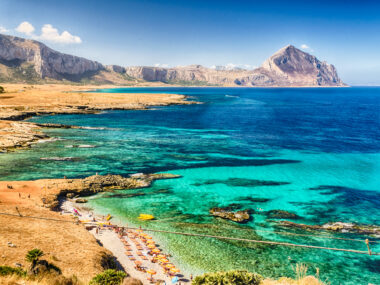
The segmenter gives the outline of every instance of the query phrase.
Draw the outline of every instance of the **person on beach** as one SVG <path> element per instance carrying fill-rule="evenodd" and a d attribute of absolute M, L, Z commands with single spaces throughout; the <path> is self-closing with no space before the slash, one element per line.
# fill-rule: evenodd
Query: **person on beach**
<path fill-rule="evenodd" d="M 96 233 L 98 236 L 99 232 L 99 227 L 96 227 Z"/>
<path fill-rule="evenodd" d="M 190 279 L 191 283 L 193 279 L 193 275 L 191 274 L 190 274 Z"/>

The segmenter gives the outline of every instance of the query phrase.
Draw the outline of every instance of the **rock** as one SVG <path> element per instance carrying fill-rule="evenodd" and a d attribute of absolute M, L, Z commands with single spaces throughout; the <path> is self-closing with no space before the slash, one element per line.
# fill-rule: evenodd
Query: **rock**
<path fill-rule="evenodd" d="M 210 214 L 216 217 L 218 217 L 240 223 L 244 223 L 249 221 L 251 217 L 250 218 L 249 210 L 243 210 L 234 212 L 228 207 L 224 208 L 213 208 L 209 210 Z"/>
<path fill-rule="evenodd" d="M 127 70 L 123 67 L 118 65 L 107 65 L 106 68 L 107 70 L 112 71 L 118 73 L 125 73 L 126 71 Z"/>
<path fill-rule="evenodd" d="M 72 81 L 79 81 L 82 77 L 87 75 L 90 73 L 95 73 L 104 69 L 104 66 L 98 62 L 75 56 L 61 53 L 50 48 L 38 41 L 25 39 L 17 37 L 0 34 L 0 60 L 11 65 L 21 66 L 22 63 L 28 63 L 33 67 L 35 74 L 42 78 L 46 78 L 46 77 L 59 80 L 66 79 Z"/>
<path fill-rule="evenodd" d="M 75 203 L 87 203 L 88 201 L 88 200 L 83 198 L 79 198 L 75 200 Z"/>
<path fill-rule="evenodd" d="M 296 228 L 300 228 L 306 230 L 324 230 L 338 232 L 346 232 L 360 234 L 370 235 L 374 235 L 378 238 L 380 235 L 380 226 L 376 225 L 362 225 L 351 223 L 345 223 L 341 222 L 329 223 L 321 225 L 313 225 L 301 224 L 288 221 L 280 221 L 279 226 Z"/>
<path fill-rule="evenodd" d="M 301 217 L 294 213 L 289 212 L 284 210 L 271 210 L 266 213 L 268 218 L 273 219 L 300 219 Z"/>

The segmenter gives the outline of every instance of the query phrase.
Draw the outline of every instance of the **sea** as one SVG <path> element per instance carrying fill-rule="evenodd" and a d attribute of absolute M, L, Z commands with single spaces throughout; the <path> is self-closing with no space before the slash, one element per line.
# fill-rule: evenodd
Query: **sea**
<path fill-rule="evenodd" d="M 380 225 L 380 87 L 328 88 L 228 88 L 159 87 L 155 88 L 124 88 L 96 90 L 107 93 L 163 93 L 182 94 L 201 104 L 156 107 L 146 110 L 115 110 L 92 114 L 77 114 L 33 117 L 29 121 L 41 123 L 55 123 L 81 126 L 85 129 L 44 129 L 45 133 L 57 140 L 36 144 L 30 149 L 0 155 L 0 180 L 24 180 L 44 178 L 78 178 L 97 174 L 121 174 L 166 172 L 181 175 L 178 179 L 156 181 L 151 187 L 133 190 L 121 190 L 114 193 L 105 193 L 90 197 L 87 206 L 102 214 L 112 214 L 114 222 L 127 226 L 141 226 L 145 228 L 168 231 L 234 237 L 244 239 L 367 251 L 366 238 L 370 239 L 370 247 L 373 252 L 380 252 L 380 237 L 359 234 L 314 230 L 282 226 L 281 221 L 286 220 L 301 224 L 322 225 L 331 222 L 355 223 L 361 225 Z M 283 276 L 296 277 L 296 264 L 306 264 L 309 274 L 318 275 L 321 280 L 331 284 L 380 284 L 380 256 L 322 249 L 266 244 L 244 241 L 180 235 L 156 232 L 152 234 L 182 271 L 196 275 L 204 272 L 240 269 L 256 272 L 264 276 L 276 278 Z M 209 210 L 214 207 L 228 207 L 233 211 L 250 210 L 252 220 L 242 224 L 211 216 Z M 139 221 L 137 217 L 142 213 L 154 215 L 156 219 L 148 222 Z M 273 214 L 273 210 L 280 210 L 293 214 L 290 218 L 282 218 Z M 56 157 L 69 159 L 57 161 Z"/>

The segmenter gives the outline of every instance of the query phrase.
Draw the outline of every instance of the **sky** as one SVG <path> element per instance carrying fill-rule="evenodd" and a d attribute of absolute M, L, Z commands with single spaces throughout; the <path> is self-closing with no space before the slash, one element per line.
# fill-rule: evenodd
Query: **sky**
<path fill-rule="evenodd" d="M 199 64 L 210 67 L 215 65 L 238 66 L 252 68 L 260 66 L 265 59 L 284 46 L 291 44 L 316 56 L 321 60 L 335 65 L 342 80 L 350 85 L 380 85 L 380 1 L 357 0 L 335 1 L 294 0 L 290 1 L 266 0 L 204 1 L 192 0 L 106 0 L 0 0 L 0 33 L 36 39 L 59 51 L 96 60 L 104 64 L 115 64 L 124 66 L 139 65 L 173 66 Z"/>

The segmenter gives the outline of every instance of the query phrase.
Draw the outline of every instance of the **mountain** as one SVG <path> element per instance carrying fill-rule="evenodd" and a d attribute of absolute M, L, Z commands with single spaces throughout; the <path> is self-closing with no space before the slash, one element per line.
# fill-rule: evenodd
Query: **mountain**
<path fill-rule="evenodd" d="M 74 81 L 84 76 L 94 74 L 104 69 L 104 66 L 98 62 L 75 56 L 61 53 L 56 51 L 37 41 L 10 36 L 0 34 L 0 63 L 2 66 L 1 71 L 3 71 L 2 77 L 11 76 L 13 72 L 8 73 L 5 71 L 12 71 L 12 68 L 20 68 L 21 75 L 28 75 L 32 77 L 44 79 L 48 78 L 60 80 L 65 79 L 70 81 Z"/>
<path fill-rule="evenodd" d="M 183 67 L 168 68 L 154 67 L 143 67 L 139 66 L 126 68 L 126 73 L 133 77 L 148 81 L 158 81 L 171 83 L 192 82 L 205 85 L 206 84 L 237 86 L 346 86 L 339 77 L 334 66 L 327 63 L 319 61 L 316 57 L 302 51 L 290 45 L 281 49 L 264 62 L 261 67 L 253 70 L 235 69 L 213 69 L 204 67 L 200 65 L 194 65 Z"/>
<path fill-rule="evenodd" d="M 170 84 L 189 85 L 249 86 L 346 86 L 340 79 L 334 66 L 327 63 L 319 61 L 316 57 L 302 51 L 290 45 L 281 49 L 264 62 L 261 67 L 253 70 L 221 68 L 209 68 L 198 65 L 168 68 L 143 66 L 124 67 L 116 65 L 105 66 L 98 62 L 79 57 L 58 52 L 37 41 L 0 34 L 0 82 L 12 81 L 17 82 L 46 82 L 67 81 L 72 82 L 128 84 L 139 82 L 161 82 Z"/>

